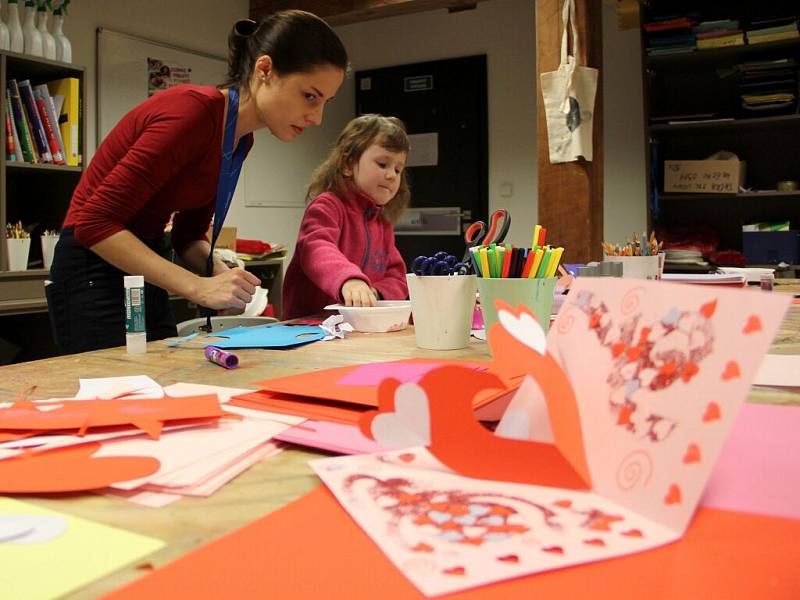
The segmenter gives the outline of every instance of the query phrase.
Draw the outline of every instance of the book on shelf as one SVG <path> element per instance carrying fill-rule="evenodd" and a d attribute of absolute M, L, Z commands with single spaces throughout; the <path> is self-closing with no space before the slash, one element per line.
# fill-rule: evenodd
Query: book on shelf
<path fill-rule="evenodd" d="M 24 160 L 26 162 L 34 164 L 38 162 L 38 158 L 34 150 L 34 145 L 27 119 L 20 95 L 19 88 L 16 80 L 10 79 L 7 83 L 7 95 L 12 108 L 13 120 L 14 125 L 18 133 Z"/>
<path fill-rule="evenodd" d="M 65 163 L 65 149 L 59 125 L 60 105 L 57 111 L 53 98 L 50 95 L 46 84 L 40 84 L 34 87 L 34 94 L 38 105 L 41 101 L 43 110 L 46 112 L 52 131 L 55 143 L 58 149 L 58 152 L 62 159 L 61 165 Z"/>
<path fill-rule="evenodd" d="M 6 109 L 5 118 L 6 144 L 6 157 L 7 161 L 16 161 L 16 156 L 13 131 L 13 126 L 10 114 Z"/>
<path fill-rule="evenodd" d="M 14 123 L 13 113 L 10 98 L 7 94 L 5 101 L 6 105 L 6 114 L 10 124 L 13 137 L 15 156 L 15 162 L 24 162 L 24 157 L 22 151 L 17 129 Z"/>
<path fill-rule="evenodd" d="M 707 49 L 724 47 L 744 45 L 744 37 L 743 32 L 739 31 L 736 33 L 724 36 L 705 39 L 698 39 L 696 43 L 698 49 Z"/>
<path fill-rule="evenodd" d="M 56 96 L 61 96 L 63 100 L 63 105 L 60 111 L 59 126 L 65 151 L 64 159 L 67 165 L 78 166 L 81 162 L 79 133 L 80 129 L 80 81 L 76 78 L 65 78 L 51 81 L 46 84 L 50 94 L 54 99 L 54 106 Z"/>
<path fill-rule="evenodd" d="M 41 162 L 46 163 L 53 163 L 53 157 L 49 145 L 46 132 L 37 107 L 29 80 L 22 80 L 18 82 L 19 93 L 26 111 L 28 120 L 32 130 L 32 137 Z"/>
<path fill-rule="evenodd" d="M 800 31 L 796 30 L 777 33 L 758 35 L 748 32 L 747 36 L 749 44 L 753 45 L 755 44 L 786 40 L 800 38 Z"/>
<path fill-rule="evenodd" d="M 50 108 L 49 104 L 42 95 L 41 89 L 33 89 L 34 101 L 45 132 L 46 138 L 52 157 L 53 164 L 61 165 L 65 164 L 62 151 L 55 133 L 58 129 L 58 122 L 54 115 L 50 115 Z"/>

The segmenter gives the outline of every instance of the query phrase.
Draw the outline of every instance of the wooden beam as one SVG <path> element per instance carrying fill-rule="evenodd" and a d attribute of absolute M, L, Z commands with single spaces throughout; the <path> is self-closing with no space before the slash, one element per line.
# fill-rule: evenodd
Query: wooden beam
<path fill-rule="evenodd" d="M 602 73 L 601 69 L 593 113 L 593 159 L 590 163 L 582 159 L 576 162 L 551 164 L 549 158 L 545 111 L 540 90 L 538 94 L 538 222 L 548 229 L 547 241 L 565 247 L 563 262 L 580 263 L 602 259 L 601 245 L 603 233 L 603 148 Z M 536 25 L 537 87 L 540 73 L 557 70 L 560 60 L 562 0 L 537 0 L 535 18 Z M 575 0 L 580 56 L 581 65 L 602 69 L 602 0 Z"/>
<path fill-rule="evenodd" d="M 277 0 L 250 0 L 249 15 L 251 19 L 260 20 L 277 11 L 294 8 L 309 11 L 323 18 L 330 24 L 336 26 L 389 17 L 447 8 L 451 12 L 472 9 L 482 0 L 303 0 L 299 1 Z"/>

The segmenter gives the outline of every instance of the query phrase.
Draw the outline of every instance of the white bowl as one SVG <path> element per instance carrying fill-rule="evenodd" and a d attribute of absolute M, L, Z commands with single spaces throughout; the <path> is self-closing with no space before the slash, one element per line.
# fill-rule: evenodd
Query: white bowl
<path fill-rule="evenodd" d="M 376 307 L 350 307 L 339 304 L 327 305 L 324 310 L 337 310 L 343 317 L 345 322 L 350 323 L 357 332 L 386 332 L 403 330 L 407 328 L 411 311 L 411 301 L 378 301 Z"/>

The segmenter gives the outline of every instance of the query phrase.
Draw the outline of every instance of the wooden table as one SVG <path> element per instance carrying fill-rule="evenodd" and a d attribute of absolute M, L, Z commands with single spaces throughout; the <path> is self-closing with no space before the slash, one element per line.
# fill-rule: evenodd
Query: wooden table
<path fill-rule="evenodd" d="M 36 385 L 34 397 L 42 398 L 71 396 L 77 391 L 79 378 L 146 374 L 164 386 L 178 382 L 191 382 L 246 388 L 250 382 L 260 379 L 352 364 L 416 357 L 470 359 L 489 359 L 486 343 L 473 339 L 469 347 L 458 351 L 441 352 L 420 350 L 415 345 L 412 327 L 405 331 L 386 334 L 351 334 L 344 340 L 316 343 L 288 351 L 260 350 L 237 350 L 242 366 L 229 372 L 205 360 L 200 349 L 172 349 L 163 342 L 149 343 L 147 355 L 127 355 L 124 347 L 0 367 L 0 401 L 16 398 L 23 389 Z M 207 499 L 185 498 L 162 509 L 146 508 L 114 498 L 89 494 L 72 494 L 21 498 L 41 506 L 164 540 L 168 546 L 147 558 L 148 563 L 158 567 L 218 537 L 294 500 L 320 484 L 306 464 L 308 460 L 317 457 L 317 453 L 291 449 L 256 465 Z M 793 305 L 774 342 L 772 353 L 800 354 L 800 306 Z M 143 575 L 141 569 L 131 565 L 69 596 L 74 599 L 94 598 Z M 751 391 L 748 400 L 752 402 L 800 405 L 800 392 L 759 388 Z"/>

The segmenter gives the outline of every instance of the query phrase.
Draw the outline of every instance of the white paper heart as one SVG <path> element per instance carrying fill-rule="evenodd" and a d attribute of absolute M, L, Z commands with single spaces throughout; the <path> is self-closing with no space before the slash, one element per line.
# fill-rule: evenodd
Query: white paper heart
<path fill-rule="evenodd" d="M 521 314 L 518 318 L 509 312 L 504 310 L 498 310 L 498 318 L 500 322 L 507 331 L 520 342 L 543 355 L 546 353 L 546 336 L 539 322 L 533 317 L 526 313 Z"/>
<path fill-rule="evenodd" d="M 424 389 L 414 383 L 400 384 L 395 393 L 395 411 L 390 413 L 381 413 L 372 420 L 371 430 L 374 440 L 386 448 L 395 449 L 428 445 L 430 441 L 430 416 L 427 397 Z"/>

